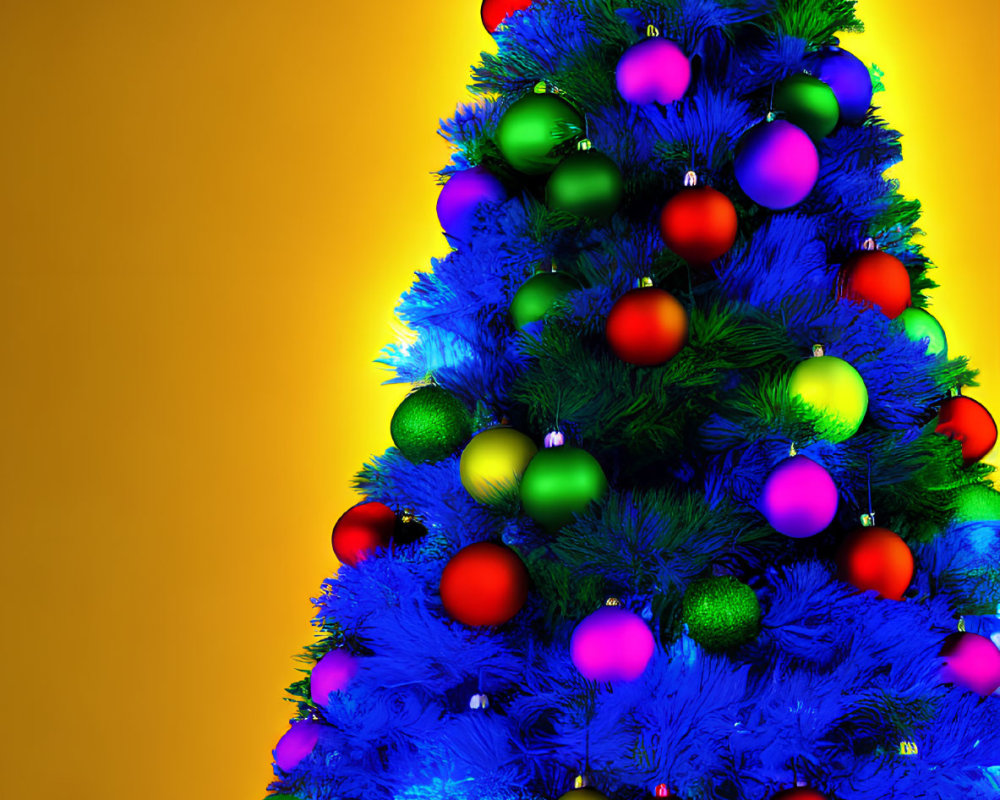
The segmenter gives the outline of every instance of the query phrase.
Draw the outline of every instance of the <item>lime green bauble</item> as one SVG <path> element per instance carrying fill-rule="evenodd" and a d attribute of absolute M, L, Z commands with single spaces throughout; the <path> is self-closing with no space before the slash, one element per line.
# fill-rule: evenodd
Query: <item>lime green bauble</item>
<path fill-rule="evenodd" d="M 621 201 L 624 190 L 623 180 L 617 164 L 610 157 L 591 149 L 580 149 L 563 158 L 550 176 L 546 188 L 546 202 L 551 209 L 566 212 L 580 217 L 607 218 L 616 211 Z"/>
<path fill-rule="evenodd" d="M 743 644 L 754 638 L 758 633 L 761 614 L 758 599 L 752 588 L 731 576 L 711 576 L 692 581 L 684 595 L 682 606 L 682 620 L 688 627 L 688 634 L 707 650 L 723 650 Z"/>
<path fill-rule="evenodd" d="M 549 311 L 555 302 L 570 291 L 580 288 L 579 284 L 567 274 L 558 272 L 543 272 L 535 275 L 527 280 L 518 290 L 512 300 L 509 310 L 512 322 L 516 328 L 522 329 L 528 324 L 542 319 Z"/>
<path fill-rule="evenodd" d="M 959 523 L 991 521 L 1000 520 L 1000 492 L 985 485 L 973 485 L 965 488 L 960 491 L 956 505 L 955 521 Z"/>
<path fill-rule="evenodd" d="M 463 451 L 460 461 L 460 478 L 464 487 L 475 500 L 486 505 L 502 502 L 516 495 L 521 478 L 528 464 L 537 451 L 537 447 L 528 436 L 510 427 L 500 426 L 485 430 L 472 438 Z"/>
<path fill-rule="evenodd" d="M 792 402 L 798 405 L 803 416 L 814 425 L 817 435 L 832 442 L 845 441 L 856 433 L 867 411 L 868 403 L 868 393 L 862 377 L 851 364 L 837 357 L 822 355 L 807 359 L 796 366 L 789 379 L 789 395 Z"/>
<path fill-rule="evenodd" d="M 397 448 L 413 463 L 434 462 L 441 460 L 457 450 L 468 440 L 471 434 L 471 416 L 465 406 L 447 391 L 435 385 L 421 386 L 407 396 L 393 414 L 390 425 L 391 437 Z"/>
<path fill-rule="evenodd" d="M 554 94 L 536 93 L 525 96 L 510 106 L 502 117 L 495 133 L 494 139 L 503 156 L 514 169 L 527 174 L 544 174 L 553 170 L 559 162 L 566 149 L 566 145 L 579 137 L 583 129 L 583 120 L 571 105 Z"/>
<path fill-rule="evenodd" d="M 577 788 L 569 790 L 559 797 L 559 800 L 608 800 L 606 795 L 592 788 L 587 787 L 585 788 Z"/>
<path fill-rule="evenodd" d="M 947 358 L 947 345 L 945 333 L 939 322 L 930 314 L 924 310 L 913 307 L 908 307 L 902 311 L 896 319 L 901 322 L 908 338 L 914 341 L 927 340 L 926 354 L 931 355 L 941 355 Z"/>
<path fill-rule="evenodd" d="M 521 482 L 520 493 L 523 508 L 528 515 L 550 530 L 558 528 L 572 521 L 574 513 L 583 512 L 592 501 L 599 500 L 607 490 L 607 480 L 601 466 L 593 456 L 581 449 L 567 445 L 544 448 L 537 453 L 528 465 Z"/>
<path fill-rule="evenodd" d="M 838 103 L 831 87 L 826 83 L 810 75 L 802 73 L 786 77 L 774 89 L 773 108 L 783 113 L 785 119 L 802 129 L 815 141 L 819 141 L 832 132 L 838 123 L 840 111 Z"/>

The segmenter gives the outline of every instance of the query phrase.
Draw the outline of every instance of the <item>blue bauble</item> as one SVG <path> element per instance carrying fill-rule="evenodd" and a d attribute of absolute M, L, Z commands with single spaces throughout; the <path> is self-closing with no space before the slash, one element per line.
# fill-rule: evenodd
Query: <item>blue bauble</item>
<path fill-rule="evenodd" d="M 507 198 L 506 191 L 498 178 L 481 166 L 477 166 L 454 173 L 442 187 L 436 206 L 437 213 L 441 226 L 448 235 L 456 240 L 467 241 L 471 238 L 472 226 L 476 211 L 482 203 L 499 203 Z"/>
<path fill-rule="evenodd" d="M 859 122 L 864 118 L 871 104 L 873 91 L 870 73 L 865 64 L 850 52 L 837 47 L 830 47 L 821 51 L 815 56 L 812 66 L 814 75 L 831 87 L 839 105 L 841 122 Z"/>
<path fill-rule="evenodd" d="M 757 204 L 775 210 L 786 209 L 799 203 L 810 193 L 819 175 L 819 160 L 815 146 L 807 133 L 784 119 L 759 124 L 748 131 L 738 144 L 734 164 L 735 176 L 742 190 Z"/>

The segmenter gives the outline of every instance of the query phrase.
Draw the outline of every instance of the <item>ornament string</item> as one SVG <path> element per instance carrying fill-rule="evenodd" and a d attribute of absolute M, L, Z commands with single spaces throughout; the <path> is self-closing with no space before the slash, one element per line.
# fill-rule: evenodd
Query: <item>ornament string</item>
<path fill-rule="evenodd" d="M 874 513 L 872 501 L 871 480 L 871 453 L 870 450 L 866 452 L 867 466 L 867 485 L 868 507 L 869 515 L 874 518 Z"/>

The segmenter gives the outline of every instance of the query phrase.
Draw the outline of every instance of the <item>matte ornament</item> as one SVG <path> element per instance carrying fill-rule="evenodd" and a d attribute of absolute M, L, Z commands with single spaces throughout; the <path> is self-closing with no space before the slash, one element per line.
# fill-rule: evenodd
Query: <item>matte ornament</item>
<path fill-rule="evenodd" d="M 547 93 L 532 93 L 518 100 L 509 107 L 501 119 L 495 134 L 495 141 L 503 156 L 514 169 L 530 175 L 544 174 L 552 171 L 560 161 L 568 144 L 576 140 L 583 132 L 583 120 L 573 107 L 556 95 Z"/>
<path fill-rule="evenodd" d="M 812 423 L 817 435 L 832 442 L 842 442 L 854 435 L 859 428 L 866 414 L 869 400 L 867 389 L 861 376 L 852 365 L 840 358 L 824 355 L 809 358 L 799 363 L 794 369 L 789 379 L 788 390 L 791 401 L 797 405 L 803 417 Z"/>
<path fill-rule="evenodd" d="M 528 8 L 532 0 L 484 0 L 481 7 L 481 18 L 484 26 L 491 35 L 512 13 Z"/>
<path fill-rule="evenodd" d="M 863 304 L 866 308 L 878 307 L 881 312 L 890 319 L 896 319 L 912 302 L 912 292 L 909 274 L 900 260 L 886 252 L 872 249 L 859 251 L 845 262 L 838 278 L 838 298 L 844 298 Z"/>
<path fill-rule="evenodd" d="M 629 682 L 638 679 L 645 670 L 653 654 L 655 647 L 653 636 L 648 626 L 639 616 L 621 606 L 604 606 L 588 616 L 577 625 L 571 637 L 570 652 L 573 663 L 585 678 L 596 681 Z"/>
<path fill-rule="evenodd" d="M 795 538 L 803 538 L 815 535 L 830 525 L 836 514 L 838 503 L 838 492 L 832 478 L 825 468 L 803 455 L 795 455 L 780 462 L 766 479 L 760 500 L 760 509 L 774 529 L 783 534 Z"/>
<path fill-rule="evenodd" d="M 807 133 L 784 119 L 757 125 L 745 134 L 738 146 L 734 164 L 736 178 L 742 190 L 757 204 L 775 210 L 791 208 L 806 198 L 815 184 L 819 173 L 819 159 L 815 146 Z"/>
<path fill-rule="evenodd" d="M 946 399 L 941 406 L 935 431 L 961 443 L 962 457 L 967 466 L 985 457 L 995 446 L 997 439 L 997 426 L 990 413 L 983 405 L 969 397 L 957 396 Z"/>
<path fill-rule="evenodd" d="M 292 723 L 289 729 L 279 740 L 273 752 L 274 763 L 284 772 L 290 772 L 296 768 L 300 762 L 310 754 L 317 744 L 322 727 L 320 723 L 309 720 L 303 720 Z"/>
<path fill-rule="evenodd" d="M 509 310 L 512 322 L 517 329 L 524 329 L 527 325 L 545 318 L 555 303 L 571 291 L 581 288 L 578 282 L 564 272 L 542 272 L 531 277 L 519 288 L 512 300 Z"/>
<path fill-rule="evenodd" d="M 436 208 L 439 221 L 446 234 L 459 241 L 469 241 L 472 237 L 472 229 L 475 222 L 476 213 L 482 204 L 495 204 L 503 202 L 507 198 L 507 193 L 499 179 L 481 166 L 476 166 L 451 175 L 443 186 L 438 197 Z"/>
<path fill-rule="evenodd" d="M 530 517 L 550 530 L 556 529 L 572 521 L 575 513 L 583 512 L 591 502 L 599 500 L 607 491 L 608 483 L 602 468 L 595 458 L 584 450 L 568 445 L 544 448 L 532 458 L 523 475 L 520 485 L 520 496 L 524 510 Z"/>
<path fill-rule="evenodd" d="M 938 675 L 942 683 L 959 685 L 983 697 L 989 696 L 1000 687 L 1000 651 L 990 639 L 974 633 L 964 632 L 951 633 L 946 639 L 939 655 L 945 660 Z"/>
<path fill-rule="evenodd" d="M 852 123 L 860 122 L 865 116 L 871 104 L 873 89 L 870 73 L 866 65 L 851 53 L 838 47 L 829 47 L 819 53 L 815 60 L 813 70 L 814 75 L 830 86 L 835 96 L 839 107 L 841 120 Z"/>
<path fill-rule="evenodd" d="M 623 180 L 617 164 L 607 155 L 592 149 L 576 150 L 562 159 L 550 176 L 546 188 L 546 203 L 552 210 L 565 212 L 580 217 L 604 219 L 612 215 L 618 208 L 624 192 Z"/>
<path fill-rule="evenodd" d="M 688 627 L 688 635 L 708 650 L 719 651 L 742 645 L 756 637 L 759 630 L 761 614 L 758 600 L 752 588 L 731 576 L 710 576 L 692 582 L 684 595 L 682 605 L 682 620 Z"/>
<path fill-rule="evenodd" d="M 834 93 L 830 86 L 819 79 L 804 73 L 787 76 L 775 88 L 772 108 L 783 113 L 784 119 L 803 129 L 816 143 L 834 131 L 839 119 L 839 107 Z"/>
<path fill-rule="evenodd" d="M 667 39 L 656 36 L 642 40 L 628 48 L 619 60 L 616 69 L 616 84 L 621 97 L 627 102 L 639 105 L 658 103 L 666 105 L 682 98 L 688 88 L 691 77 L 690 62 L 678 45 Z"/>
<path fill-rule="evenodd" d="M 608 800 L 606 795 L 595 789 L 588 787 L 571 789 L 560 796 L 559 800 Z"/>
<path fill-rule="evenodd" d="M 868 526 L 857 528 L 846 536 L 840 544 L 837 558 L 840 579 L 863 591 L 874 590 L 885 599 L 901 600 L 913 577 L 914 569 L 914 559 L 908 546 L 895 532 L 882 527 Z"/>
<path fill-rule="evenodd" d="M 312 700 L 316 705 L 325 707 L 329 700 L 329 696 L 332 692 L 345 690 L 358 671 L 358 662 L 356 658 L 344 649 L 336 649 L 328 652 L 315 664 L 310 673 L 310 695 Z"/>
<path fill-rule="evenodd" d="M 916 342 L 926 341 L 926 354 L 933 356 L 939 355 L 943 358 L 947 358 L 947 342 L 945 333 L 938 320 L 925 310 L 913 307 L 903 309 L 897 320 L 902 324 L 904 332 L 909 339 Z"/>
<path fill-rule="evenodd" d="M 723 193 L 706 186 L 694 186 L 684 189 L 669 199 L 661 211 L 659 222 L 662 237 L 668 248 L 691 264 L 707 264 L 725 254 L 734 244 L 737 233 L 737 214 L 731 201 Z"/>
<path fill-rule="evenodd" d="M 349 566 L 354 567 L 378 550 L 389 546 L 396 524 L 396 516 L 392 509 L 379 502 L 373 501 L 356 505 L 344 513 L 338 520 L 333 529 L 332 536 L 332 548 L 338 560 Z"/>
<path fill-rule="evenodd" d="M 616 301 L 609 314 L 606 325 L 606 338 L 613 352 L 622 360 L 638 366 L 657 366 L 665 363 L 680 352 L 687 340 L 688 324 L 687 312 L 679 302 L 665 290 L 649 286 L 628 291 Z"/>
<path fill-rule="evenodd" d="M 489 542 L 470 544 L 455 554 L 444 568 L 440 581 L 440 594 L 445 610 L 453 619 L 470 626 L 489 626 L 502 625 L 516 615 L 527 599 L 529 577 L 526 567 L 514 551 L 502 545 Z"/>
<path fill-rule="evenodd" d="M 406 458 L 415 464 L 436 462 L 450 455 L 467 442 L 471 434 L 471 416 L 465 406 L 449 392 L 435 385 L 428 385 L 417 388 L 406 397 L 395 411 L 390 423 L 390 431 L 393 442 Z"/>
<path fill-rule="evenodd" d="M 829 800 L 826 795 L 814 789 L 807 787 L 796 787 L 780 791 L 773 796 L 771 800 Z"/>
<path fill-rule="evenodd" d="M 479 502 L 488 505 L 503 501 L 515 495 L 522 475 L 528 464 L 537 451 L 536 445 L 524 434 L 510 427 L 498 426 L 484 431 L 476 435 L 465 448 L 460 459 L 460 480 L 470 495 Z"/>

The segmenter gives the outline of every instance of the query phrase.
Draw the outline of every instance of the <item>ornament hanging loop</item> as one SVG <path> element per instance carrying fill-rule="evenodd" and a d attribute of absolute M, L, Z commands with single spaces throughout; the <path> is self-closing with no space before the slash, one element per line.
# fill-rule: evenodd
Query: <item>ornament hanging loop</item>
<path fill-rule="evenodd" d="M 817 343 L 812 346 L 813 357 L 821 357 L 825 355 L 825 348 L 823 344 L 819 344 Z"/>
<path fill-rule="evenodd" d="M 651 23 L 647 25 L 646 32 L 646 36 L 651 38 L 660 36 L 660 31 L 655 25 Z"/>
<path fill-rule="evenodd" d="M 878 249 L 878 247 L 873 237 L 868 237 L 863 241 L 862 245 L 862 249 L 866 251 L 874 251 Z"/>
<path fill-rule="evenodd" d="M 592 149 L 592 143 L 590 139 L 584 138 L 577 143 L 576 149 L 579 151 L 587 151 Z"/>
<path fill-rule="evenodd" d="M 685 174 L 683 183 L 685 187 L 695 187 L 698 181 L 697 174 L 692 170 L 687 171 Z"/>
<path fill-rule="evenodd" d="M 653 282 L 652 277 L 646 276 L 639 279 L 639 287 L 644 288 L 653 287 Z"/>

